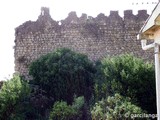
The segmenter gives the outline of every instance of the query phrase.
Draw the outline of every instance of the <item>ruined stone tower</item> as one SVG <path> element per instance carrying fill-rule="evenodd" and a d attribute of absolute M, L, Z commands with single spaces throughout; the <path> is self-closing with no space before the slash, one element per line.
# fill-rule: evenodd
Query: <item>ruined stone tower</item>
<path fill-rule="evenodd" d="M 102 58 L 106 56 L 111 56 L 118 55 L 124 53 L 131 53 L 139 57 L 146 59 L 151 58 L 152 54 L 147 51 L 146 54 L 141 48 L 140 40 L 139 42 L 136 37 L 140 29 L 147 18 L 149 16 L 145 10 L 140 10 L 137 15 L 133 15 L 132 10 L 128 10 L 124 11 L 124 16 L 123 18 L 119 16 L 118 11 L 111 11 L 109 16 L 105 16 L 105 15 L 101 13 L 95 18 L 85 15 L 87 14 L 82 14 L 82 16 L 78 18 L 75 12 L 71 12 L 66 19 L 60 21 L 56 21 L 51 18 L 48 8 L 41 8 L 41 13 L 37 20 L 38 21 L 28 21 L 21 25 L 15 29 L 15 71 L 23 75 L 27 78 L 28 74 L 28 67 L 30 63 L 41 56 L 54 50 L 57 48 L 66 47 L 78 52 L 86 54 L 90 59 L 94 61 Z"/>

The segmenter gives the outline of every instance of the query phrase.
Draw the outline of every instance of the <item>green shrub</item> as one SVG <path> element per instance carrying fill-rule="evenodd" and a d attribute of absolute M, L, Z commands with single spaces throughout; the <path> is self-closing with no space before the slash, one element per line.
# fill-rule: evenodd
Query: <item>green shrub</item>
<path fill-rule="evenodd" d="M 76 97 L 72 105 L 68 105 L 67 103 L 63 101 L 59 102 L 59 101 L 54 104 L 51 112 L 50 113 L 50 118 L 48 119 L 53 120 L 80 120 L 80 119 L 82 116 L 82 112 L 81 110 L 84 105 L 84 97 L 78 97 L 77 99 Z"/>
<path fill-rule="evenodd" d="M 0 81 L 0 90 L 2 86 L 4 81 Z"/>
<path fill-rule="evenodd" d="M 74 116 L 75 112 L 71 106 L 69 105 L 66 104 L 68 103 L 61 101 L 60 103 L 59 101 L 55 103 L 53 107 L 53 110 L 50 116 L 50 120 L 56 120 L 54 119 L 59 120 L 68 120 L 72 118 Z"/>
<path fill-rule="evenodd" d="M 21 103 L 25 98 L 27 96 L 30 94 L 30 89 L 29 85 L 18 76 L 14 76 L 12 79 L 4 82 L 2 88 L 0 90 L 0 119 L 2 120 L 11 119 L 15 119 L 17 113 L 16 112 L 17 107 L 19 103 Z M 18 116 L 17 119 L 20 119 Z"/>
<path fill-rule="evenodd" d="M 45 93 L 46 92 L 38 88 L 38 86 L 31 86 L 32 90 L 30 94 L 30 96 L 29 96 L 20 104 L 20 108 L 22 108 L 17 111 L 17 112 L 21 114 L 22 116 L 22 113 L 24 117 L 26 120 L 30 119 L 28 120 L 48 120 L 49 112 L 50 109 L 52 104 L 51 104 L 50 100 L 51 102 L 50 98 L 46 97 Z"/>
<path fill-rule="evenodd" d="M 64 49 L 59 49 L 53 52 L 43 56 L 38 59 L 31 64 L 29 70 L 30 75 L 32 75 L 33 79 L 33 84 L 35 84 L 39 85 L 41 89 L 45 90 L 48 94 L 48 96 L 54 97 L 54 101 L 59 101 L 63 100 L 71 104 L 73 101 L 74 95 L 80 96 L 84 96 L 88 102 L 91 97 L 93 92 L 94 81 L 93 80 L 95 69 L 92 62 L 87 58 L 87 56 L 82 54 L 76 53 L 68 49 L 62 48 Z"/>
<path fill-rule="evenodd" d="M 110 95 L 107 99 L 101 99 L 103 100 L 99 101 L 96 103 L 95 104 L 92 110 L 91 111 L 92 116 L 92 120 L 130 120 L 132 116 L 130 115 L 133 114 L 142 114 L 143 112 L 141 108 L 131 103 L 128 98 L 125 98 L 118 94 L 115 94 L 115 95 L 111 97 Z"/>
<path fill-rule="evenodd" d="M 102 60 L 102 62 L 97 64 L 97 71 L 95 89 L 95 96 L 96 100 L 99 100 L 109 95 L 114 95 L 115 93 L 119 93 L 124 96 L 129 97 L 130 97 L 133 103 L 136 104 L 149 113 L 156 113 L 156 103 L 155 82 L 155 73 L 153 65 L 149 63 L 144 62 L 143 60 L 127 54 L 128 55 L 122 55 L 110 58 L 106 58 Z"/>

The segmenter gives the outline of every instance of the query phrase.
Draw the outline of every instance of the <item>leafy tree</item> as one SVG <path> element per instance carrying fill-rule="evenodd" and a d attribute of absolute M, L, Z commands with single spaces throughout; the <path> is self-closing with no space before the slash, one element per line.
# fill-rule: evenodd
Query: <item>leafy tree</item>
<path fill-rule="evenodd" d="M 75 112 L 70 105 L 67 105 L 67 103 L 62 101 L 60 103 L 59 101 L 55 103 L 53 107 L 53 110 L 50 116 L 50 120 L 56 120 L 54 119 L 61 120 L 68 120 L 72 118 L 74 116 Z"/>
<path fill-rule="evenodd" d="M 2 86 L 4 81 L 0 81 L 0 90 Z"/>
<path fill-rule="evenodd" d="M 51 112 L 50 113 L 50 118 L 48 119 L 53 120 L 80 120 L 82 116 L 82 112 L 81 109 L 83 108 L 84 104 L 84 97 L 77 97 L 79 98 L 75 98 L 73 103 L 72 105 L 68 105 L 67 103 L 63 101 L 59 102 L 59 101 L 54 104 Z"/>
<path fill-rule="evenodd" d="M 12 79 L 4 82 L 2 88 L 0 90 L 0 119 L 3 120 L 13 119 L 14 120 L 17 114 L 16 111 L 18 104 L 22 102 L 23 100 L 24 102 L 25 97 L 29 95 L 30 93 L 30 89 L 29 84 L 22 80 L 21 79 L 19 76 L 15 75 Z M 17 116 L 17 119 L 19 119 L 21 118 Z"/>
<path fill-rule="evenodd" d="M 66 101 L 71 104 L 73 101 L 73 96 L 75 95 L 80 96 L 84 96 L 87 101 L 91 98 L 93 91 L 94 82 L 93 80 L 95 69 L 92 62 L 89 60 L 87 56 L 79 53 L 76 53 L 68 49 L 64 48 L 60 49 L 57 49 L 57 50 L 53 52 L 43 56 L 38 59 L 31 64 L 29 70 L 30 75 L 33 77 L 33 84 L 39 85 L 41 89 L 45 90 L 47 92 L 48 96 L 51 96 L 55 99 L 52 101 L 59 101 L 63 100 Z"/>
<path fill-rule="evenodd" d="M 92 120 L 131 120 L 131 114 L 140 114 L 144 113 L 141 108 L 135 105 L 130 102 L 129 98 L 125 98 L 118 94 L 115 94 L 115 95 L 111 97 L 112 96 L 107 97 L 109 98 L 103 99 L 100 101 L 96 102 L 92 110 L 91 111 L 92 116 Z"/>
<path fill-rule="evenodd" d="M 45 94 L 47 93 L 45 91 L 40 89 L 40 88 L 37 87 L 39 86 L 32 86 L 31 84 L 31 86 L 32 92 L 31 90 L 30 96 L 29 96 L 25 99 L 26 100 L 22 102 L 18 105 L 21 106 L 18 108 L 21 108 L 17 110 L 17 113 L 21 113 L 19 114 L 24 116 L 22 117 L 26 119 L 26 120 L 30 119 L 28 120 L 48 120 L 49 112 L 50 109 L 52 104 L 51 103 L 50 97 L 49 99 Z"/>
<path fill-rule="evenodd" d="M 119 93 L 124 96 L 129 97 L 130 97 L 133 103 L 136 104 L 149 113 L 156 113 L 156 102 L 155 83 L 155 74 L 153 65 L 150 63 L 145 62 L 141 59 L 137 58 L 132 55 L 131 55 L 125 54 L 127 55 L 122 55 L 110 58 L 106 58 L 97 64 L 98 73 L 97 76 L 95 88 L 95 95 L 98 100 L 104 98 L 109 95 L 114 95 L 115 93 Z"/>

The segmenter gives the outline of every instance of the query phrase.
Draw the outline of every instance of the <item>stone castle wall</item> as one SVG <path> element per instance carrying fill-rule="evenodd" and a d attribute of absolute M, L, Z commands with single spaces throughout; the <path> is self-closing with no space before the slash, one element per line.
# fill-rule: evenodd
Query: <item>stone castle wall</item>
<path fill-rule="evenodd" d="M 74 12 L 69 13 L 68 17 L 61 21 L 54 21 L 51 17 L 49 13 L 49 9 L 45 7 L 41 9 L 41 13 L 37 20 L 38 21 L 28 21 L 21 25 L 15 29 L 15 71 L 20 73 L 21 75 L 28 76 L 28 65 L 34 60 L 45 54 L 50 52 L 58 48 L 64 47 L 69 48 L 75 51 L 86 54 L 90 59 L 94 61 L 102 58 L 106 56 L 112 56 L 121 54 L 126 53 L 131 53 L 139 57 L 146 59 L 153 58 L 153 51 L 143 51 L 141 47 L 140 41 L 136 37 L 140 29 L 148 17 L 147 11 L 143 10 L 138 11 L 137 15 L 132 15 L 132 10 L 128 10 L 124 11 L 124 16 L 123 18 L 119 16 L 118 11 L 111 11 L 109 16 L 105 16 L 104 14 L 100 14 L 95 18 L 88 16 L 83 13 L 81 17 L 77 17 L 76 13 Z"/>

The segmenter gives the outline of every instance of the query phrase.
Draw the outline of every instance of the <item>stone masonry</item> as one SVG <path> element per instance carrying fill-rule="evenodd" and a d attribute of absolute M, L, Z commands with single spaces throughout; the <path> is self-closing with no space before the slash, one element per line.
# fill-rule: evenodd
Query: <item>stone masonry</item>
<path fill-rule="evenodd" d="M 110 11 L 110 15 L 106 16 L 102 13 L 98 15 L 98 16 L 94 18 L 83 13 L 81 17 L 77 17 L 76 12 L 71 12 L 66 19 L 60 21 L 56 21 L 51 18 L 48 8 L 42 6 L 40 15 L 36 21 L 28 21 L 21 25 L 15 29 L 15 50 L 14 54 L 15 58 L 15 71 L 19 73 L 27 78 L 28 74 L 28 67 L 31 62 L 38 58 L 42 55 L 46 54 L 58 48 L 63 48 L 61 47 L 69 48 L 75 51 L 86 54 L 91 60 L 95 61 L 102 58 L 127 53 L 131 53 L 138 57 L 145 59 L 149 59 L 153 58 L 153 51 L 143 51 L 141 47 L 140 41 L 136 37 L 140 29 L 149 15 L 148 15 L 146 10 L 139 10 L 137 15 L 132 15 L 132 10 L 128 10 L 124 11 L 124 16 L 123 18 L 119 16 L 118 11 Z"/>

